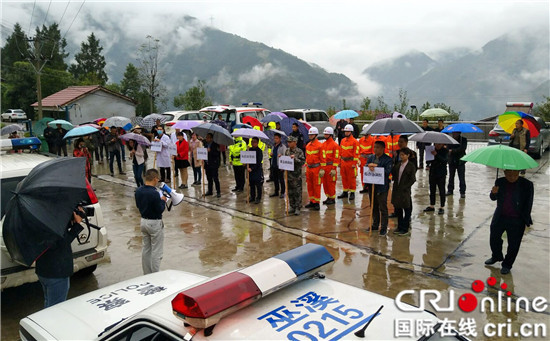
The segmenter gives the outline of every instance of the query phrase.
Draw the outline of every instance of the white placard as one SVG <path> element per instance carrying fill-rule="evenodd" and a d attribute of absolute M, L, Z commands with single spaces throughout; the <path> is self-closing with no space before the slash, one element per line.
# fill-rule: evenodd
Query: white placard
<path fill-rule="evenodd" d="M 294 171 L 294 159 L 289 156 L 280 156 L 278 159 L 278 168 L 281 170 Z"/>
<path fill-rule="evenodd" d="M 208 160 L 208 149 L 206 148 L 197 148 L 197 159 L 200 160 Z"/>
<path fill-rule="evenodd" d="M 384 185 L 384 168 L 382 167 L 376 167 L 375 166 L 374 171 L 370 171 L 369 167 L 365 166 L 363 170 L 363 182 L 371 184 Z"/>
<path fill-rule="evenodd" d="M 433 145 L 429 145 L 431 146 L 425 146 L 425 161 L 432 161 L 434 160 L 434 156 L 431 152 L 435 150 L 435 146 Z"/>
<path fill-rule="evenodd" d="M 162 143 L 159 141 L 155 141 L 151 142 L 151 148 L 150 146 L 151 151 L 157 152 L 161 152 L 162 148 Z"/>
<path fill-rule="evenodd" d="M 170 143 L 167 148 L 170 155 L 173 155 L 177 156 L 177 145 L 172 143 Z"/>
<path fill-rule="evenodd" d="M 256 151 L 242 151 L 240 154 L 240 159 L 241 163 L 246 164 L 256 164 L 257 160 L 256 155 Z"/>

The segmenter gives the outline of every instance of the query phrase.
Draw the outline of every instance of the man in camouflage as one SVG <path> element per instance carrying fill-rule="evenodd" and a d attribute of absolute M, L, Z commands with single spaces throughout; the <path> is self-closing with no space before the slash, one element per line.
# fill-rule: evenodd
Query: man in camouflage
<path fill-rule="evenodd" d="M 285 155 L 291 157 L 294 161 L 294 171 L 287 171 L 288 182 L 287 191 L 289 199 L 289 214 L 299 215 L 300 213 L 302 202 L 302 168 L 305 162 L 305 157 L 303 151 L 297 147 L 297 138 L 293 136 L 289 136 L 287 141 L 289 148 L 286 149 Z"/>

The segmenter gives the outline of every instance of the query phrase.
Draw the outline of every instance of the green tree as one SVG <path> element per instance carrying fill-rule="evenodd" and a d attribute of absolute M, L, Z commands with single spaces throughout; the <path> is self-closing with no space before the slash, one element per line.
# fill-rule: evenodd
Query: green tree
<path fill-rule="evenodd" d="M 80 52 L 75 55 L 76 64 L 72 64 L 69 68 L 69 71 L 74 75 L 75 79 L 79 80 L 87 84 L 93 84 L 93 83 L 102 85 L 106 84 L 108 78 L 105 70 L 106 63 L 105 58 L 102 54 L 103 48 L 100 44 L 100 41 L 95 36 L 93 32 L 88 37 L 86 42 L 82 42 Z"/>
<path fill-rule="evenodd" d="M 174 97 L 173 103 L 175 107 L 184 109 L 185 110 L 198 110 L 204 107 L 212 105 L 211 99 L 207 96 L 206 89 L 206 83 L 202 80 L 198 80 L 196 85 L 187 90 L 184 94 L 180 94 Z"/>
<path fill-rule="evenodd" d="M 327 108 L 327 113 L 329 117 L 334 115 L 337 112 L 335 107 L 331 106 L 329 106 L 328 110 Z"/>
<path fill-rule="evenodd" d="M 122 94 L 122 88 L 121 84 L 117 83 L 109 83 L 103 86 L 105 87 L 105 88 L 111 91 Z"/>
<path fill-rule="evenodd" d="M 65 51 L 67 44 L 66 39 L 62 37 L 57 23 L 53 23 L 49 26 L 42 25 L 42 30 L 37 26 L 34 41 L 35 49 L 31 56 L 31 59 L 36 59 L 47 60 L 48 68 L 66 71 L 68 67 L 64 60 L 70 55 Z"/>
<path fill-rule="evenodd" d="M 138 63 L 139 61 L 139 68 L 138 68 L 143 89 L 148 94 L 150 106 L 149 113 L 156 112 L 155 100 L 160 97 L 165 97 L 165 89 L 162 85 L 162 75 L 159 69 L 159 62 L 161 55 L 161 51 L 160 40 L 149 35 L 146 37 L 147 43 L 142 44 L 138 52 L 139 56 Z"/>
<path fill-rule="evenodd" d="M 138 68 L 131 63 L 129 63 L 126 68 L 123 78 L 121 82 L 121 93 L 133 99 L 137 102 L 136 109 L 136 116 L 147 116 L 150 112 L 150 97 L 147 93 L 143 88 L 142 81 L 140 77 Z"/>
<path fill-rule="evenodd" d="M 424 103 L 420 109 L 420 113 L 424 112 L 426 110 L 431 108 L 431 104 L 427 101 L 428 102 Z"/>
<path fill-rule="evenodd" d="M 394 104 L 394 111 L 398 112 L 404 115 L 409 118 L 411 118 L 410 116 L 412 115 L 409 109 L 409 100 L 407 97 L 407 93 L 408 92 L 401 88 L 400 87 L 398 95 L 399 99 L 398 104 Z"/>
<path fill-rule="evenodd" d="M 360 107 L 362 112 L 368 112 L 370 110 L 371 100 L 369 97 L 365 97 L 364 99 L 363 97 Z"/>
<path fill-rule="evenodd" d="M 1 57 L 2 74 L 10 72 L 11 68 L 15 62 L 21 61 L 25 61 L 29 56 L 29 46 L 26 35 L 23 31 L 20 25 L 17 22 L 14 26 L 13 31 L 11 35 L 7 37 L 5 45 L 2 48 L 0 53 Z"/>
<path fill-rule="evenodd" d="M 458 112 L 452 109 L 451 106 L 449 106 L 444 103 L 436 103 L 435 105 L 434 103 L 434 108 L 440 108 L 445 110 L 451 115 L 448 117 L 444 119 L 452 121 L 456 121 L 460 120 L 460 117 L 461 113 L 459 110 Z"/>
<path fill-rule="evenodd" d="M 379 113 L 389 113 L 389 108 L 385 101 L 383 96 L 378 96 L 377 99 L 377 104 L 374 110 Z"/>
<path fill-rule="evenodd" d="M 542 118 L 546 122 L 550 121 L 550 97 L 548 96 L 544 96 L 544 101 L 542 102 L 537 103 L 533 108 L 533 114 Z"/>
<path fill-rule="evenodd" d="M 346 99 L 342 99 L 342 110 L 346 110 L 351 109 L 347 106 L 346 102 Z"/>

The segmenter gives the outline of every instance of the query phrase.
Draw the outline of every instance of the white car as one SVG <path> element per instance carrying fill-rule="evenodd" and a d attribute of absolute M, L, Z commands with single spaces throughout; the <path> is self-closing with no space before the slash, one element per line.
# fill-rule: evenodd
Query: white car
<path fill-rule="evenodd" d="M 220 105 L 214 106 L 207 107 L 200 109 L 200 113 L 207 113 L 211 116 L 211 120 L 217 120 L 219 115 L 222 115 L 222 120 L 226 122 L 230 131 L 233 131 L 234 126 L 238 124 L 242 124 L 245 117 L 252 117 L 260 120 L 271 112 L 270 110 L 256 106 L 235 107 L 233 106 Z"/>
<path fill-rule="evenodd" d="M 7 121 L 26 120 L 27 116 L 25 112 L 21 109 L 8 109 L 7 111 L 1 114 L 1 117 L 3 121 Z"/>
<path fill-rule="evenodd" d="M 291 117 L 308 124 L 313 127 L 317 128 L 320 133 L 327 127 L 333 127 L 329 122 L 329 118 L 327 113 L 325 111 L 317 109 L 288 109 L 281 111 L 289 117 Z M 321 133 L 318 139 L 324 139 Z"/>
<path fill-rule="evenodd" d="M 400 319 L 422 321 L 433 326 L 435 331 L 428 329 L 424 333 L 432 333 L 430 340 L 440 340 L 437 324 L 441 322 L 432 314 L 425 311 L 401 312 L 392 299 L 325 278 L 318 271 L 325 269 L 335 260 L 322 245 L 306 244 L 251 266 L 210 279 L 194 274 L 173 270 L 159 272 L 121 282 L 80 296 L 30 315 L 20 321 L 20 335 L 22 340 L 192 340 L 246 340 L 349 339 L 366 340 L 354 334 L 368 324 L 365 334 L 369 340 L 418 339 L 417 333 L 410 338 L 397 335 L 395 320 Z"/>
<path fill-rule="evenodd" d="M 164 123 L 166 132 L 169 136 L 173 131 L 172 126 L 178 121 L 185 120 L 194 121 L 199 123 L 208 122 L 210 121 L 210 115 L 206 113 L 202 113 L 198 111 L 169 111 L 162 114 L 162 115 L 167 117 L 167 119 Z"/>
<path fill-rule="evenodd" d="M 37 149 L 40 145 L 40 141 L 36 138 L 20 138 L 22 139 L 2 140 L 0 170 L 1 192 L 1 216 L 3 221 L 7 204 L 12 196 L 12 192 L 20 181 L 36 166 L 46 161 L 51 160 L 52 156 L 38 153 L 6 153 L 6 151 L 14 149 L 24 149 L 25 145 Z M 75 272 L 79 271 L 89 273 L 93 272 L 99 263 L 107 257 L 107 233 L 104 223 L 101 207 L 93 190 L 89 185 L 88 192 L 91 204 L 86 206 L 89 222 L 102 228 L 100 230 L 92 229 L 88 230 L 83 224 L 84 229 L 72 244 L 74 267 Z M 0 278 L 1 290 L 27 283 L 38 281 L 34 268 L 22 265 L 12 260 L 2 238 L 2 230 L 0 226 L 1 274 Z"/>

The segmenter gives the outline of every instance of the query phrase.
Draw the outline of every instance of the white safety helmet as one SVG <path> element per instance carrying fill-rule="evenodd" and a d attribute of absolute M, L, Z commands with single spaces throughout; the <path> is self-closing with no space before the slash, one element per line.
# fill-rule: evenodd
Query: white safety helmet
<path fill-rule="evenodd" d="M 334 133 L 333 128 L 331 127 L 326 127 L 324 130 L 323 134 L 333 135 Z"/>
<path fill-rule="evenodd" d="M 311 127 L 308 132 L 308 135 L 318 135 L 319 133 L 317 128 L 315 127 Z"/>
<path fill-rule="evenodd" d="M 347 124 L 344 129 L 345 132 L 350 131 L 348 132 L 353 132 L 354 130 L 353 126 L 351 124 Z"/>
<path fill-rule="evenodd" d="M 362 131 L 363 131 L 367 129 L 369 125 L 370 124 L 365 124 L 364 126 L 363 124 Z"/>

